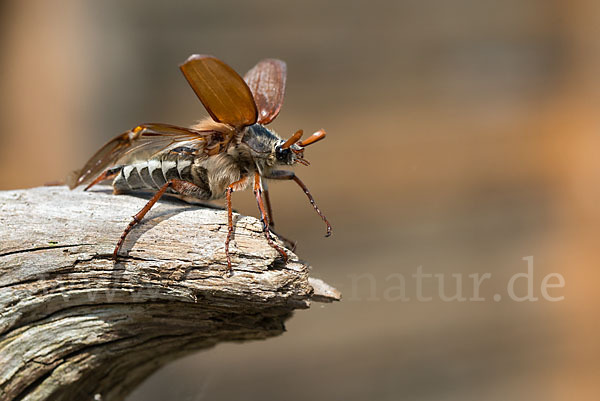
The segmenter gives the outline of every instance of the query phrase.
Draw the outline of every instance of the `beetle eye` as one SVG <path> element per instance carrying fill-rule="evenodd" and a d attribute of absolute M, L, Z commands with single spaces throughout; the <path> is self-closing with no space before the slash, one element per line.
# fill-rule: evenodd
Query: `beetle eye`
<path fill-rule="evenodd" d="M 284 162 L 289 158 L 290 150 L 291 149 L 282 149 L 280 145 L 275 148 L 275 152 L 277 160 Z"/>

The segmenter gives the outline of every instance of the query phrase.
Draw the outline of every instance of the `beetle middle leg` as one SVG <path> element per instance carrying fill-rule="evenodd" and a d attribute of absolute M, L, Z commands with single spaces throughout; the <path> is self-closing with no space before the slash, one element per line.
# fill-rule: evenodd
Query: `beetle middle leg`
<path fill-rule="evenodd" d="M 228 267 L 228 271 L 231 272 L 232 270 L 231 260 L 229 252 L 229 245 L 231 238 L 233 234 L 233 217 L 231 197 L 232 193 L 240 187 L 243 187 L 245 183 L 248 179 L 248 176 L 243 176 L 242 178 L 235 182 L 227 186 L 226 193 L 227 208 L 228 218 L 228 231 L 225 244 L 225 250 Z"/>
<path fill-rule="evenodd" d="M 118 257 L 118 253 L 122 246 L 126 237 L 135 225 L 139 223 L 156 202 L 160 199 L 169 188 L 183 195 L 192 195 L 196 192 L 203 190 L 194 184 L 186 181 L 175 179 L 173 179 L 166 182 L 154 195 L 140 211 L 132 217 L 134 218 L 125 229 L 116 246 L 113 253 L 113 257 L 116 261 Z"/>

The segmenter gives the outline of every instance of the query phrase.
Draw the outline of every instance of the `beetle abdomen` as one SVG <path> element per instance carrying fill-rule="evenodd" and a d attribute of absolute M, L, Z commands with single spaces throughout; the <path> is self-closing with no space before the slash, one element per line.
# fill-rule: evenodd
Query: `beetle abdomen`
<path fill-rule="evenodd" d="M 120 173 L 115 179 L 113 183 L 114 188 L 119 191 L 152 190 L 157 190 L 163 186 L 167 181 L 175 179 L 195 184 L 192 193 L 186 194 L 205 200 L 210 199 L 212 195 L 206 178 L 206 174 L 192 174 L 193 162 L 193 158 L 168 158 L 157 158 L 122 166 Z"/>

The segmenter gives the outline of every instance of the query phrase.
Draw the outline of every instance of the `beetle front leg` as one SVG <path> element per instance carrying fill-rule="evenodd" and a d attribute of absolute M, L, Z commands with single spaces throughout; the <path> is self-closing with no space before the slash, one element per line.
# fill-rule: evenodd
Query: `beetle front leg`
<path fill-rule="evenodd" d="M 270 235 L 269 226 L 269 218 L 266 214 L 262 196 L 261 177 L 259 173 L 255 171 L 254 187 L 254 191 L 255 197 L 257 201 L 258 206 L 261 217 L 261 221 L 263 225 L 263 231 L 269 245 L 280 253 L 287 264 L 288 256 L 283 249 L 280 248 L 272 239 Z"/>
<path fill-rule="evenodd" d="M 315 201 L 310 192 L 304 183 L 296 176 L 294 172 L 290 171 L 282 170 L 275 170 L 271 171 L 270 175 L 265 177 L 269 179 L 284 180 L 292 180 L 296 182 L 302 189 L 308 198 L 311 204 L 316 212 L 322 219 L 325 223 L 327 227 L 326 237 L 330 236 L 332 232 L 332 228 L 329 222 L 317 206 Z"/>
<path fill-rule="evenodd" d="M 286 245 L 290 250 L 295 251 L 296 247 L 296 241 L 293 241 L 275 232 L 274 228 L 274 222 L 272 209 L 269 194 L 267 181 L 261 177 L 261 182 L 263 195 L 266 208 L 267 216 L 269 220 L 269 227 L 271 232 L 279 237 Z"/>

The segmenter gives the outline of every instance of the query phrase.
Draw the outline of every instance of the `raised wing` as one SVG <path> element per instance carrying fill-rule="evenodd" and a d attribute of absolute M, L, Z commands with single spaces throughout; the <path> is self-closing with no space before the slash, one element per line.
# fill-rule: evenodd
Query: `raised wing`
<path fill-rule="evenodd" d="M 287 67 L 285 62 L 275 59 L 266 59 L 261 61 L 255 66 L 247 72 L 244 78 L 253 95 L 258 111 L 258 122 L 262 124 L 268 124 L 278 115 L 282 105 L 285 91 Z"/>
<path fill-rule="evenodd" d="M 191 55 L 180 67 L 186 79 L 212 118 L 217 122 L 225 123 L 237 127 L 241 127 L 254 124 L 257 120 L 257 108 L 252 93 L 242 78 L 230 67 L 223 62 L 214 57 L 205 55 Z"/>
<path fill-rule="evenodd" d="M 144 124 L 117 136 L 104 145 L 84 166 L 81 170 L 75 172 L 68 177 L 67 183 L 71 189 L 83 184 L 90 182 L 110 167 L 119 163 L 126 164 L 135 159 L 148 159 L 158 152 L 186 143 L 186 146 L 205 151 L 217 147 L 219 143 L 231 138 L 224 138 L 222 133 L 211 130 L 198 130 L 180 127 L 167 124 Z"/>

